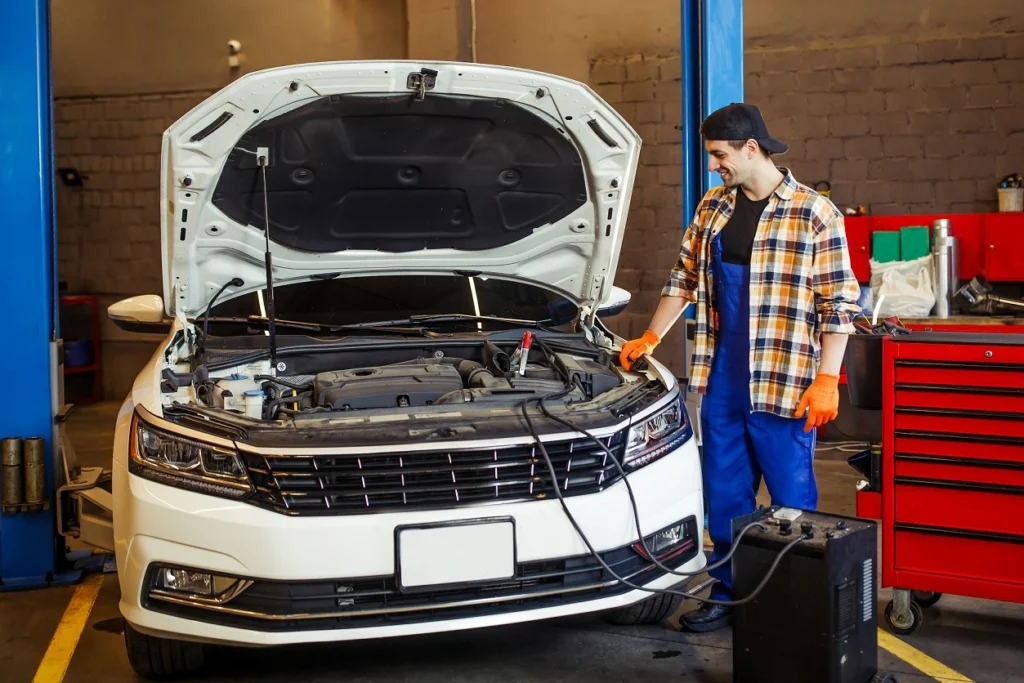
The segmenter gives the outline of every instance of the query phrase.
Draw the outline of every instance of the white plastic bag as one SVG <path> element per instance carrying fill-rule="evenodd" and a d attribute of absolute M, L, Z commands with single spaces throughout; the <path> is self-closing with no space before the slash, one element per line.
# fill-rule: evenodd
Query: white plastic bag
<path fill-rule="evenodd" d="M 932 259 L 930 255 L 911 261 L 898 261 L 883 263 L 871 260 L 871 286 L 874 296 L 875 308 L 880 318 L 895 315 L 905 318 L 923 318 L 929 316 L 936 302 L 933 286 Z"/>

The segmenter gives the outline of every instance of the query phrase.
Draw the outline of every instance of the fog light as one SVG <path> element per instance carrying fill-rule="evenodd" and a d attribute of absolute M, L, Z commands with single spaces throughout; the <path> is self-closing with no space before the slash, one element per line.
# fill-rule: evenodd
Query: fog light
<path fill-rule="evenodd" d="M 663 551 L 681 542 L 684 538 L 684 528 L 682 523 L 657 533 L 647 541 L 648 548 L 654 553 L 659 554 Z"/>
<path fill-rule="evenodd" d="M 688 535 L 687 523 L 683 521 L 645 537 L 646 550 L 643 543 L 637 542 L 633 546 L 636 551 L 647 559 L 651 559 L 647 549 L 660 560 L 665 560 L 675 556 L 687 550 L 693 546 L 694 540 Z"/>
<path fill-rule="evenodd" d="M 197 572 L 181 569 L 167 568 L 160 571 L 159 584 L 162 588 L 173 591 L 201 595 L 213 595 L 213 576 L 207 573 Z"/>

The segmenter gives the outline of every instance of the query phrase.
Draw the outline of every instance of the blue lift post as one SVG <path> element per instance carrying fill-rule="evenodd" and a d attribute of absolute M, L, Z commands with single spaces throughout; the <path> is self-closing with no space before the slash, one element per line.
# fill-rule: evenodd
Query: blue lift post
<path fill-rule="evenodd" d="M 702 119 L 714 111 L 731 103 L 744 101 L 744 47 L 743 0 L 700 0 L 701 11 L 699 21 L 701 36 L 700 52 L 701 114 Z M 701 157 L 703 172 L 702 190 L 705 191 L 720 184 L 718 174 L 707 172 L 707 156 L 703 149 Z"/>
<path fill-rule="evenodd" d="M 681 0 L 682 115 L 683 231 L 688 227 L 703 193 L 721 183 L 718 175 L 707 171 L 708 159 L 699 131 L 700 122 L 713 111 L 730 103 L 744 101 L 744 45 L 743 0 Z M 684 368 L 688 363 L 688 346 L 684 335 Z M 685 318 L 694 318 L 696 309 L 692 306 L 687 309 Z"/>
<path fill-rule="evenodd" d="M 688 225 L 699 201 L 705 192 L 720 183 L 720 177 L 707 171 L 708 160 L 699 131 L 700 122 L 713 111 L 732 102 L 742 102 L 744 98 L 744 63 L 743 0 L 681 0 L 682 116 L 683 226 Z"/>
<path fill-rule="evenodd" d="M 52 376 L 54 340 L 58 339 L 56 301 L 53 135 L 49 29 L 49 4 L 47 0 L 21 0 L 5 4 L 0 29 L 0 62 L 4 67 L 4 80 L 0 87 L 0 205 L 3 209 L 3 265 L 0 276 L 5 327 L 0 338 L 0 351 L 18 396 L 17 403 L 0 412 L 0 436 L 41 437 L 45 440 L 45 496 L 49 504 L 46 510 L 0 514 L 0 590 L 43 586 L 77 580 L 79 573 L 60 574 L 64 543 L 57 539 L 55 520 L 55 469 L 57 465 L 54 448 L 54 382 Z"/>

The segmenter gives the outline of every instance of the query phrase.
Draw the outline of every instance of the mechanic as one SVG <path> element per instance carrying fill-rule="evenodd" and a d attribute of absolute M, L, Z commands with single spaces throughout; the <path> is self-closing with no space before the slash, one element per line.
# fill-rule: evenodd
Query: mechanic
<path fill-rule="evenodd" d="M 774 504 L 804 509 L 816 509 L 817 490 L 813 467 L 816 428 L 838 417 L 838 376 L 857 307 L 859 287 L 851 268 L 842 215 L 830 201 L 797 181 L 789 169 L 775 166 L 771 155 L 785 153 L 789 146 L 770 136 L 758 107 L 734 103 L 712 113 L 701 125 L 711 172 L 718 172 L 723 184 L 705 193 L 682 239 L 680 254 L 648 329 L 642 337 L 624 344 L 620 361 L 628 370 L 640 355 L 651 353 L 691 302 L 697 306 L 690 390 L 702 394 L 701 411 L 704 483 L 708 504 L 709 532 L 714 545 L 712 563 L 726 554 L 731 546 L 731 519 L 754 511 L 762 475 Z M 683 627 L 703 633 L 729 625 L 732 607 L 706 604 L 682 616 Z M 716 580 L 710 598 L 731 601 L 731 568 L 728 564 L 710 573 Z"/>

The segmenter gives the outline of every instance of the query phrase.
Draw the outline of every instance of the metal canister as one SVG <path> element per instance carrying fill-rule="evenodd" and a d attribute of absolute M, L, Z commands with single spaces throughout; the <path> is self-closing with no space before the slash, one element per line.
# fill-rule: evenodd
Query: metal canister
<path fill-rule="evenodd" d="M 933 222 L 932 231 L 933 244 L 940 239 L 951 236 L 950 230 L 951 226 L 949 219 L 938 219 Z"/>
<path fill-rule="evenodd" d="M 44 439 L 37 437 L 33 437 L 24 440 L 24 462 L 23 469 L 24 475 L 25 503 L 35 509 L 35 506 L 41 506 L 45 500 L 45 493 L 44 478 L 45 448 Z"/>
<path fill-rule="evenodd" d="M 21 505 L 24 499 L 23 492 L 23 446 L 21 438 L 14 437 L 2 439 L 2 503 L 4 507 Z"/>
<path fill-rule="evenodd" d="M 934 276 L 934 292 L 936 301 L 934 311 L 935 316 L 941 318 L 947 318 L 952 315 L 955 294 L 959 283 L 959 255 L 957 241 L 955 237 L 947 235 L 935 239 L 933 244 L 932 253 Z"/>

